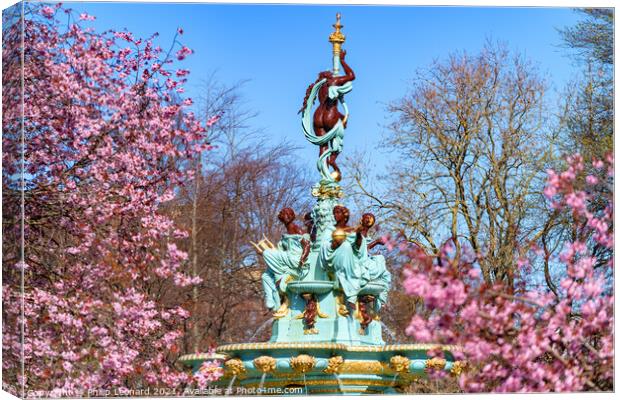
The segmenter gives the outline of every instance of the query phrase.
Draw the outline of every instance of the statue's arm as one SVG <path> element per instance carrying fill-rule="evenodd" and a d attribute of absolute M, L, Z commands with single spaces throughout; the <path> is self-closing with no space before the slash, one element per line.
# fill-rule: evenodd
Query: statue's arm
<path fill-rule="evenodd" d="M 367 249 L 370 250 L 371 250 L 378 245 L 385 245 L 385 243 L 383 239 L 379 238 L 380 239 L 377 239 L 368 244 Z"/>
<path fill-rule="evenodd" d="M 346 51 L 343 50 L 340 57 L 340 62 L 342 66 L 345 73 L 345 75 L 334 79 L 334 83 L 336 86 L 340 86 L 347 82 L 352 81 L 355 79 L 355 74 L 351 67 L 346 63 L 345 59 Z"/>

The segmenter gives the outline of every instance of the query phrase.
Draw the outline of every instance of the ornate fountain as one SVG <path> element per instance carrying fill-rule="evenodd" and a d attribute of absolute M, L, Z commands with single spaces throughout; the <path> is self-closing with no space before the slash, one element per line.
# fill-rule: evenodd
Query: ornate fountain
<path fill-rule="evenodd" d="M 342 176 L 335 160 L 341 150 L 349 113 L 343 96 L 351 91 L 355 75 L 345 60 L 346 51 L 341 48 L 345 38 L 338 13 L 335 29 L 328 38 L 333 47 L 333 70 L 319 73 L 317 80 L 308 87 L 302 110 L 302 126 L 306 139 L 320 148 L 317 166 L 321 178 L 311 191 L 317 202 L 311 212 L 304 215 L 304 230 L 297 225 L 294 211 L 289 208 L 282 209 L 278 216 L 286 231 L 276 246 L 266 238 L 252 244 L 267 266 L 262 278 L 266 305 L 273 313 L 272 333 L 269 342 L 226 344 L 216 348 L 217 355 L 193 354 L 184 356 L 180 359 L 197 371 L 204 361 L 215 358 L 223 360 L 225 375 L 215 384 L 230 387 L 234 384 L 248 388 L 275 388 L 302 387 L 306 394 L 396 393 L 433 369 L 458 374 L 463 366 L 452 358 L 451 347 L 431 344 L 386 344 L 382 337 L 380 311 L 386 300 L 392 282 L 383 255 L 370 255 L 371 250 L 383 243 L 382 239 L 372 240 L 367 236 L 376 220 L 370 212 L 363 215 L 357 226 L 349 226 L 349 210 L 340 203 L 343 195 L 339 182 Z M 436 348 L 443 356 L 430 358 L 426 352 Z M 318 97 L 319 103 L 313 113 L 313 105 Z"/>

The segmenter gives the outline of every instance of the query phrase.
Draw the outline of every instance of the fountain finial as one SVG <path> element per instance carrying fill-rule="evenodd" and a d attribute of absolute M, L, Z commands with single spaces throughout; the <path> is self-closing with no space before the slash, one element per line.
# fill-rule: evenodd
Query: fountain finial
<path fill-rule="evenodd" d="M 341 28 L 345 27 L 340 22 L 341 18 L 341 14 L 337 12 L 336 17 L 336 23 L 332 25 L 335 29 L 335 31 L 331 33 L 329 37 L 329 41 L 333 44 L 334 48 L 334 49 L 339 48 L 341 44 L 345 42 L 345 35 L 341 32 Z"/>
<path fill-rule="evenodd" d="M 333 63 L 334 61 L 333 70 L 333 74 L 338 76 L 340 64 L 339 63 L 340 54 L 342 49 L 342 45 L 345 41 L 345 35 L 340 31 L 344 26 L 340 23 L 341 15 L 340 13 L 336 13 L 336 23 L 332 25 L 336 30 L 330 34 L 329 38 L 329 42 L 332 43 L 333 55 Z"/>

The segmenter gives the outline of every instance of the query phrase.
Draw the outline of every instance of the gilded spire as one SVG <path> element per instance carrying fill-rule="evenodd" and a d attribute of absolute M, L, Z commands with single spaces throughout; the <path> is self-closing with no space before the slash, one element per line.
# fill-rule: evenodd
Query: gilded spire
<path fill-rule="evenodd" d="M 344 26 L 340 24 L 341 14 L 337 12 L 336 17 L 336 23 L 332 25 L 336 30 L 330 34 L 329 38 L 329 42 L 331 42 L 333 47 L 333 51 L 334 55 L 339 55 L 341 50 L 341 46 L 345 41 L 345 35 L 341 32 L 341 28 Z"/>

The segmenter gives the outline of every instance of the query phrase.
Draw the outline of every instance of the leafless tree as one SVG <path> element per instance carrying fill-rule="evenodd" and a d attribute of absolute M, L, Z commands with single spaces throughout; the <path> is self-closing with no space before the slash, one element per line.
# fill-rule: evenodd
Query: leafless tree
<path fill-rule="evenodd" d="M 391 230 L 400 231 L 406 238 L 433 253 L 437 252 L 443 240 L 453 238 L 458 247 L 465 244 L 476 253 L 483 254 L 480 265 L 485 282 L 503 281 L 511 285 L 515 282 L 514 270 L 518 256 L 515 252 L 516 244 L 541 236 L 547 216 L 541 191 L 545 176 L 545 166 L 554 156 L 555 132 L 548 128 L 550 121 L 546 118 L 544 98 L 546 85 L 534 66 L 519 55 L 512 54 L 502 45 L 487 44 L 478 55 L 472 56 L 465 53 L 452 54 L 446 61 L 435 61 L 428 69 L 419 71 L 409 92 L 402 98 L 390 104 L 387 110 L 394 116 L 386 142 L 387 150 L 399 155 L 388 175 L 380 178 L 383 190 L 369 190 L 366 185 L 368 178 L 358 164 L 356 175 L 359 189 L 385 217 Z"/>
<path fill-rule="evenodd" d="M 210 168 L 200 178 L 199 193 L 182 192 L 174 204 L 169 205 L 176 213 L 179 223 L 189 228 L 190 236 L 181 246 L 190 250 L 192 272 L 204 280 L 190 295 L 192 307 L 190 348 L 203 350 L 210 344 L 247 339 L 267 317 L 267 311 L 263 306 L 260 276 L 263 267 L 249 242 L 258 240 L 264 234 L 275 242 L 283 232 L 276 218 L 277 213 L 282 207 L 290 206 L 302 213 L 311 207 L 303 199 L 308 199 L 308 186 L 304 176 L 295 165 L 289 149 L 283 145 L 267 149 L 251 150 L 239 150 L 233 160 L 223 159 L 216 167 Z"/>
<path fill-rule="evenodd" d="M 187 334 L 184 352 L 204 351 L 213 344 L 247 339 L 268 318 L 267 311 L 263 306 L 260 276 L 263 268 L 249 242 L 258 240 L 264 234 L 274 241 L 278 239 L 282 230 L 276 218 L 277 213 L 282 207 L 289 206 L 301 212 L 309 210 L 309 181 L 295 162 L 294 149 L 285 143 L 272 145 L 261 140 L 261 130 L 255 128 L 252 119 L 257 114 L 245 108 L 241 93 L 243 82 L 230 86 L 224 85 L 212 77 L 202 87 L 202 96 L 197 100 L 200 116 L 206 120 L 216 115 L 221 117 L 217 124 L 210 128 L 205 139 L 214 148 L 195 160 L 194 169 L 199 171 L 191 186 L 181 189 L 176 199 L 166 205 L 166 211 L 174 216 L 178 223 L 189 232 L 189 237 L 178 244 L 189 253 L 188 269 L 191 274 L 203 278 L 203 283 L 187 291 L 167 294 L 187 297 L 186 305 L 191 315 L 186 327 Z"/>

